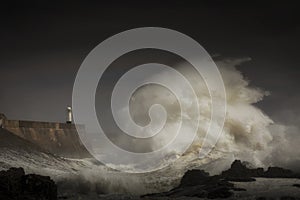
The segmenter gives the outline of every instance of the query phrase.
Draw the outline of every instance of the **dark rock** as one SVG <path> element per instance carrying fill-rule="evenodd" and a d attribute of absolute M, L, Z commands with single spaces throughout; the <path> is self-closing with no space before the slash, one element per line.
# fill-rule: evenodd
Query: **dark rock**
<path fill-rule="evenodd" d="M 296 187 L 300 188 L 300 184 L 293 184 L 294 187 Z"/>
<path fill-rule="evenodd" d="M 68 199 L 70 197 L 66 196 L 59 196 L 58 199 Z"/>
<path fill-rule="evenodd" d="M 230 169 L 227 170 L 222 172 L 221 176 L 225 178 L 226 180 L 231 181 L 240 182 L 244 182 L 255 181 L 255 179 L 251 177 L 261 177 L 264 175 L 264 171 L 263 168 L 251 169 L 247 168 L 240 160 L 235 160 L 232 164 Z"/>
<path fill-rule="evenodd" d="M 37 175 L 33 174 L 28 174 L 30 175 L 25 175 L 24 180 L 24 187 L 23 185 L 24 194 L 32 195 L 42 197 L 47 197 L 47 199 L 57 199 L 57 188 L 55 184 L 50 178 L 51 177 Z"/>
<path fill-rule="evenodd" d="M 296 177 L 296 174 L 290 170 L 281 168 L 279 167 L 269 167 L 267 171 L 264 173 L 264 177 L 271 178 L 291 178 Z"/>
<path fill-rule="evenodd" d="M 12 168 L 6 171 L 0 171 L 0 199 L 13 200 L 24 200 L 22 199 L 31 200 L 57 200 L 57 187 L 55 183 L 48 177 L 33 174 L 25 175 L 23 168 Z"/>
<path fill-rule="evenodd" d="M 230 188 L 223 186 L 222 187 L 218 187 L 211 190 L 210 191 L 207 196 L 207 198 L 211 199 L 220 198 L 227 198 L 233 195 L 233 192 L 228 189 Z"/>
<path fill-rule="evenodd" d="M 234 191 L 247 191 L 242 188 L 235 188 L 233 183 L 229 181 L 236 182 L 255 181 L 255 177 L 262 177 L 273 178 L 277 177 L 284 178 L 299 177 L 291 171 L 281 168 L 275 167 L 271 167 L 266 171 L 263 170 L 263 168 L 251 169 L 249 168 L 239 160 L 235 160 L 232 164 L 230 169 L 222 172 L 221 175 L 211 176 L 206 172 L 202 170 L 188 170 L 182 178 L 179 186 L 167 192 L 155 194 L 145 195 L 143 197 L 147 196 L 156 197 L 175 197 L 173 198 L 182 197 L 193 197 L 214 199 L 215 198 L 227 198 L 232 196 Z M 256 199 L 267 199 L 264 197 L 259 197 Z M 299 184 L 296 184 L 295 187 L 299 187 Z"/>
<path fill-rule="evenodd" d="M 246 189 L 242 188 L 234 188 L 231 190 L 236 191 L 248 191 Z"/>
<path fill-rule="evenodd" d="M 264 171 L 263 168 L 250 169 L 245 166 L 247 165 L 243 164 L 240 160 L 235 160 L 232 164 L 230 169 L 227 170 L 222 172 L 221 176 L 223 177 L 227 180 L 237 182 L 251 181 L 255 181 L 254 177 L 278 178 L 298 178 L 299 176 L 290 170 L 278 167 L 269 167 L 267 171 Z"/>
<path fill-rule="evenodd" d="M 279 198 L 281 199 L 279 200 L 299 200 L 300 198 L 298 198 L 290 196 L 283 196 Z"/>
<path fill-rule="evenodd" d="M 252 182 L 257 180 L 255 178 L 247 177 L 228 177 L 224 178 L 228 181 L 237 182 Z"/>
<path fill-rule="evenodd" d="M 211 178 L 208 173 L 202 170 L 188 170 L 182 178 L 180 183 L 179 187 L 185 187 L 190 186 L 201 185 L 205 183 L 206 182 L 211 179 Z"/>
<path fill-rule="evenodd" d="M 25 174 L 24 170 L 21 168 L 10 168 L 9 170 L 5 171 L 0 171 L 0 197 L 3 195 L 14 195 L 14 196 L 21 193 L 22 189 L 22 186 L 23 178 Z"/>
<path fill-rule="evenodd" d="M 267 198 L 265 197 L 257 197 L 256 200 L 267 200 Z"/>
<path fill-rule="evenodd" d="M 184 175 L 179 186 L 167 192 L 156 194 L 146 195 L 144 196 L 160 197 L 164 196 L 171 197 L 175 198 L 184 196 L 189 197 L 208 198 L 212 199 L 217 198 L 227 198 L 233 195 L 232 189 L 235 188 L 233 184 L 227 181 L 222 179 L 222 177 L 218 176 L 211 176 L 206 172 L 202 170 L 189 170 Z"/>

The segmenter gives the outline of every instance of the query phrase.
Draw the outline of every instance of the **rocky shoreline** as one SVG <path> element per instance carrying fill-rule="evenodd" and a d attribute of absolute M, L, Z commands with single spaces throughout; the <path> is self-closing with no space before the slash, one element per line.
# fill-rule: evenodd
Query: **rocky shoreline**
<path fill-rule="evenodd" d="M 167 192 L 144 195 L 138 198 L 147 199 L 168 198 L 168 199 L 189 197 L 213 199 L 228 198 L 232 198 L 236 191 L 242 192 L 247 190 L 243 188 L 236 187 L 232 182 L 252 182 L 257 180 L 254 178 L 299 178 L 300 176 L 290 170 L 277 167 L 270 167 L 265 171 L 261 168 L 251 169 L 249 168 L 239 160 L 235 160 L 229 169 L 224 171 L 219 175 L 211 176 L 206 172 L 202 170 L 190 170 L 185 173 L 181 180 L 179 185 Z M 24 200 L 22 199 L 31 200 L 45 200 L 70 199 L 66 196 L 62 197 L 57 197 L 57 186 L 54 181 L 50 179 L 50 177 L 31 174 L 26 175 L 22 168 L 11 168 L 6 171 L 0 171 L 0 199 L 11 200 Z M 299 184 L 290 185 L 299 188 Z"/>
<path fill-rule="evenodd" d="M 229 169 L 224 171 L 219 175 L 211 176 L 206 172 L 202 170 L 190 170 L 186 172 L 181 181 L 179 186 L 167 192 L 145 195 L 143 196 L 152 197 L 170 197 L 174 198 L 185 197 L 192 197 L 213 199 L 218 198 L 227 198 L 232 197 L 235 191 L 246 191 L 246 188 L 239 188 L 234 186 L 233 182 L 249 182 L 256 181 L 255 177 L 256 178 L 299 178 L 300 176 L 290 170 L 277 167 L 269 167 L 265 172 L 263 168 L 250 169 L 239 160 L 235 160 Z M 293 187 L 298 187 L 297 184 Z"/>

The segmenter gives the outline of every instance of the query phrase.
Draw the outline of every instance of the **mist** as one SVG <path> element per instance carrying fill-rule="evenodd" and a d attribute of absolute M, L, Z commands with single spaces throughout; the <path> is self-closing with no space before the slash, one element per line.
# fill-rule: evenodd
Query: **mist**
<path fill-rule="evenodd" d="M 254 167 L 282 166 L 297 171 L 299 167 L 300 153 L 297 149 L 300 139 L 298 131 L 298 127 L 276 123 L 262 110 L 255 105 L 259 102 L 264 100 L 264 96 L 273 95 L 269 92 L 254 86 L 250 86 L 249 82 L 236 67 L 246 62 L 251 62 L 251 58 L 244 58 L 240 59 L 217 59 L 216 63 L 219 69 L 223 79 L 226 91 L 227 112 L 222 135 L 218 142 L 208 156 L 210 158 L 206 161 L 202 161 L 203 166 L 221 159 L 219 168 L 210 169 L 211 173 L 217 173 L 225 169 L 235 159 L 240 159 L 249 163 Z M 159 114 L 149 117 L 148 109 L 154 104 L 159 104 L 163 106 L 167 114 L 166 125 L 161 129 L 160 136 L 151 138 L 144 146 L 135 141 L 130 142 L 131 147 L 140 152 L 157 149 L 165 144 L 173 138 L 181 120 L 186 120 L 182 128 L 186 131 L 186 135 L 179 139 L 184 140 L 191 135 L 188 131 L 190 126 L 196 126 L 197 111 L 200 111 L 200 122 L 195 140 L 186 153 L 180 155 L 181 148 L 179 143 L 179 151 L 173 149 L 169 149 L 166 155 L 176 158 L 180 157 L 176 163 L 186 159 L 185 157 L 196 159 L 204 142 L 209 142 L 214 137 L 213 135 L 204 140 L 206 132 L 208 128 L 211 116 L 211 108 L 210 95 L 205 83 L 201 77 L 182 63 L 175 68 L 189 80 L 193 87 L 196 94 L 199 107 L 192 103 L 192 97 L 185 92 L 188 88 L 182 88 L 181 99 L 176 99 L 176 95 L 165 88 L 154 85 L 147 85 L 135 91 L 130 101 L 130 110 L 132 118 L 136 123 L 144 125 L 149 123 L 153 117 L 162 118 Z M 169 76 L 167 72 L 162 71 L 150 78 L 157 81 L 164 79 L 170 80 L 170 84 L 176 84 Z M 187 109 L 180 112 L 180 105 L 185 104 Z M 183 87 L 181 84 L 176 87 Z M 214 124 L 215 127 L 221 124 Z"/>

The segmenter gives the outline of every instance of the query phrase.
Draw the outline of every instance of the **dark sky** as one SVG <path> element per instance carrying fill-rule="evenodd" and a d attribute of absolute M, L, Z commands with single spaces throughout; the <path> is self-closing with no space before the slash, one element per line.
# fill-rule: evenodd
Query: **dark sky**
<path fill-rule="evenodd" d="M 84 1 L 77 3 L 70 1 L 55 1 L 42 0 L 38 1 L 15 1 L 1 5 L 0 54 L 1 75 L 0 80 L 0 112 L 5 113 L 8 118 L 17 119 L 55 121 L 65 121 L 65 107 L 71 104 L 71 97 L 73 84 L 77 70 L 85 57 L 93 48 L 108 37 L 120 32 L 133 28 L 151 26 L 170 28 L 186 34 L 198 41 L 211 55 L 219 54 L 225 57 L 251 57 L 252 61 L 239 67 L 242 72 L 250 80 L 251 84 L 270 91 L 271 95 L 258 105 L 276 120 L 294 124 L 300 124 L 300 96 L 298 88 L 300 84 L 300 63 L 299 59 L 300 29 L 300 14 L 298 7 L 287 1 L 276 2 L 244 1 L 218 1 L 214 0 L 200 1 L 196 4 L 183 1 L 134 1 L 119 3 L 111 1 L 105 3 L 100 1 Z"/>

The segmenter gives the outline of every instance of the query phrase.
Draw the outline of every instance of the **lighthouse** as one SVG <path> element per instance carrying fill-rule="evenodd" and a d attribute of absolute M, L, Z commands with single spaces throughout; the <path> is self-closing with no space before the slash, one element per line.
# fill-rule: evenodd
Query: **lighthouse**
<path fill-rule="evenodd" d="M 67 118 L 66 123 L 70 123 L 68 124 L 72 123 L 72 109 L 69 105 L 67 108 Z"/>

